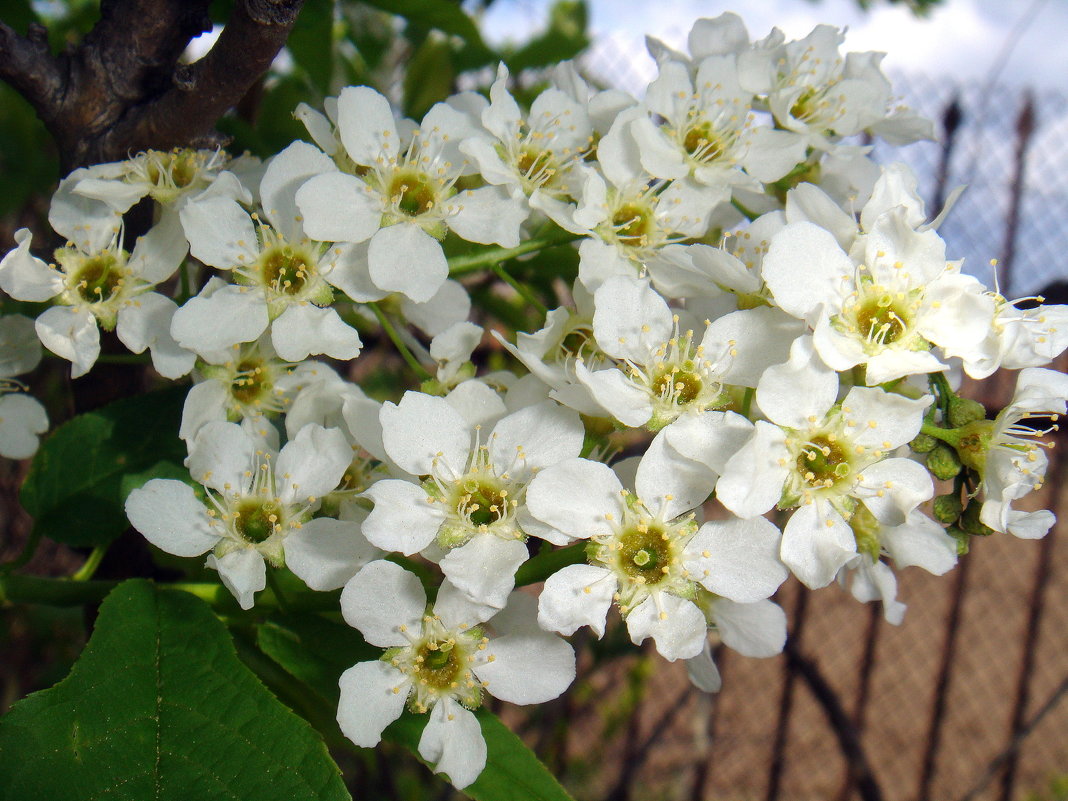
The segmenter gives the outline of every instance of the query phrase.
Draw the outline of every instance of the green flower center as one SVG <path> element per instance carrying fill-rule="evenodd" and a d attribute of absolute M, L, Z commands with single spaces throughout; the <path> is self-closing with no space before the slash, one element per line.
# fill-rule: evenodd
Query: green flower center
<path fill-rule="evenodd" d="M 402 172 L 394 175 L 389 188 L 389 195 L 400 212 L 410 217 L 417 217 L 429 211 L 435 207 L 437 198 L 433 185 L 425 174 L 413 172 Z"/>
<path fill-rule="evenodd" d="M 670 538 L 659 525 L 638 524 L 625 530 L 619 535 L 617 551 L 618 565 L 622 572 L 646 585 L 654 585 L 664 580 L 668 573 L 668 567 L 673 563 L 675 556 Z"/>
<path fill-rule="evenodd" d="M 260 258 L 260 274 L 264 285 L 269 287 L 282 294 L 297 295 L 305 288 L 312 272 L 307 255 L 286 244 L 267 250 Z"/>
<path fill-rule="evenodd" d="M 74 274 L 75 290 L 80 298 L 89 303 L 105 302 L 111 299 L 120 291 L 126 276 L 121 264 L 114 253 L 106 252 L 86 258 Z"/>
<path fill-rule="evenodd" d="M 242 501 L 234 512 L 234 522 L 237 533 L 249 543 L 261 543 L 265 541 L 281 527 L 283 510 L 279 503 L 272 501 L 260 501 L 253 498 L 249 498 Z"/>
<path fill-rule="evenodd" d="M 457 504 L 457 512 L 461 518 L 467 518 L 476 526 L 487 526 L 497 522 L 505 517 L 508 509 L 507 490 L 484 479 L 475 478 L 463 482 Z"/>
<path fill-rule="evenodd" d="M 526 179 L 538 185 L 550 183 L 557 171 L 551 152 L 530 148 L 524 148 L 520 154 L 516 165 L 519 172 Z"/>
<path fill-rule="evenodd" d="M 237 367 L 237 372 L 230 385 L 230 392 L 235 401 L 243 405 L 253 405 L 265 395 L 269 394 L 273 388 L 268 372 L 264 370 L 262 361 L 257 359 L 247 359 L 240 362 Z"/>
<path fill-rule="evenodd" d="M 818 435 L 810 440 L 801 450 L 797 458 L 798 471 L 809 486 L 816 487 L 830 487 L 849 475 L 852 469 L 847 455 L 841 445 L 826 435 Z"/>
<path fill-rule="evenodd" d="M 625 245 L 635 246 L 640 245 L 648 238 L 654 227 L 651 211 L 647 208 L 635 203 L 625 203 L 617 209 L 612 218 L 612 225 L 620 242 Z"/>
<path fill-rule="evenodd" d="M 439 691 L 447 690 L 455 686 L 467 667 L 467 660 L 461 651 L 452 640 L 429 640 L 419 646 L 416 658 L 415 680 Z"/>
<path fill-rule="evenodd" d="M 856 323 L 859 332 L 866 340 L 886 345 L 896 342 L 906 333 L 908 314 L 894 299 L 889 293 L 883 293 L 865 300 L 856 313 Z"/>
<path fill-rule="evenodd" d="M 684 136 L 682 144 L 687 153 L 697 161 L 710 162 L 715 160 L 724 154 L 725 148 L 721 139 L 717 136 L 710 123 L 704 122 L 689 129 Z"/>
<path fill-rule="evenodd" d="M 703 387 L 703 382 L 699 375 L 692 371 L 693 366 L 692 362 L 687 362 L 682 368 L 676 367 L 660 372 L 655 378 L 653 384 L 653 390 L 660 397 L 669 400 L 678 405 L 687 405 L 698 398 Z"/>

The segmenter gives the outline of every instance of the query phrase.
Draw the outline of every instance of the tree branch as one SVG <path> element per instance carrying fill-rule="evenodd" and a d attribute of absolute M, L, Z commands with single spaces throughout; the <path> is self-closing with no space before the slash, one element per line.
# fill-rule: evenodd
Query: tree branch
<path fill-rule="evenodd" d="M 203 58 L 187 68 L 177 71 L 173 85 L 125 124 L 118 126 L 109 136 L 135 150 L 151 147 L 164 148 L 195 143 L 210 136 L 216 121 L 242 98 L 247 91 L 266 71 L 285 42 L 303 4 L 303 0 L 248 0 L 235 4 L 232 14 L 215 45 Z"/>
<path fill-rule="evenodd" d="M 47 30 L 39 24 L 31 24 L 26 37 L 19 36 L 10 26 L 0 20 L 0 77 L 18 91 L 35 109 L 40 115 L 55 102 L 55 96 L 62 90 L 63 78 L 59 64 L 49 51 L 47 40 Z"/>
<path fill-rule="evenodd" d="M 44 26 L 33 25 L 26 37 L 19 37 L 10 27 L 0 22 L 0 79 L 6 80 L 30 102 L 58 144 L 63 169 L 122 159 L 144 149 L 195 146 L 211 141 L 215 123 L 263 75 L 286 40 L 304 0 L 236 0 L 231 17 L 211 52 L 191 66 L 177 63 L 191 39 L 212 27 L 208 12 L 210 0 L 102 0 L 100 20 L 80 43 L 57 56 L 50 55 Z"/>

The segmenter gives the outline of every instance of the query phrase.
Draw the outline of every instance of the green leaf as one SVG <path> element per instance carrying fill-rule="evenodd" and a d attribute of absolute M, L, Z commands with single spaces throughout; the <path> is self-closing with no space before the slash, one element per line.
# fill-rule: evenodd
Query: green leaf
<path fill-rule="evenodd" d="M 335 52 L 333 36 L 334 22 L 334 0 L 306 0 L 295 25 L 287 40 L 286 45 L 297 65 L 306 71 L 309 77 L 322 96 L 330 93 L 334 67 L 334 56 Z"/>
<path fill-rule="evenodd" d="M 506 59 L 511 74 L 518 74 L 521 70 L 548 66 L 566 60 L 574 58 L 588 46 L 590 41 L 587 35 L 587 8 L 583 0 L 558 0 L 551 8 L 548 28 Z"/>
<path fill-rule="evenodd" d="M 404 17 L 423 27 L 434 28 L 448 34 L 459 36 L 471 45 L 484 50 L 487 49 L 475 23 L 461 8 L 459 4 L 445 0 L 364 0 L 367 4 L 392 14 Z"/>
<path fill-rule="evenodd" d="M 452 63 L 452 48 L 445 40 L 435 37 L 428 37 L 417 49 L 408 64 L 404 80 L 404 112 L 409 118 L 420 119 L 436 103 L 444 100 L 451 94 L 456 71 Z"/>
<path fill-rule="evenodd" d="M 35 530 L 53 540 L 71 545 L 97 545 L 109 543 L 129 526 L 124 510 L 125 497 L 138 483 L 123 480 L 128 474 L 141 474 L 142 483 L 155 475 L 172 475 L 185 456 L 185 446 L 178 436 L 180 417 L 187 386 L 175 387 L 115 402 L 98 410 L 77 416 L 59 427 L 45 440 L 35 457 L 21 491 L 20 499 L 27 512 L 35 518 Z"/>
<path fill-rule="evenodd" d="M 346 624 L 333 622 L 313 614 L 276 615 L 257 627 L 257 646 L 292 675 L 309 686 L 336 707 L 339 696 L 338 680 L 342 672 L 358 662 L 379 659 L 382 649 L 368 645 L 357 631 Z"/>
<path fill-rule="evenodd" d="M 102 603 L 93 636 L 68 677 L 51 689 L 28 696 L 0 720 L 0 801 L 87 799 L 181 801 L 342 801 L 349 798 L 337 769 L 315 731 L 276 700 L 238 659 L 227 631 L 202 601 L 186 593 L 158 589 L 145 580 L 130 580 L 117 587 Z"/>

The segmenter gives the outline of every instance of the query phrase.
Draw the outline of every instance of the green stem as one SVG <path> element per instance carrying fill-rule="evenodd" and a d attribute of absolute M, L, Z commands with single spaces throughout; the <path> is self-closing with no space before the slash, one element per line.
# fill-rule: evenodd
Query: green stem
<path fill-rule="evenodd" d="M 949 401 L 954 394 L 944 373 L 930 373 L 928 376 L 929 385 L 938 397 L 938 405 L 943 415 L 943 419 L 948 419 Z"/>
<path fill-rule="evenodd" d="M 744 392 L 743 396 L 741 413 L 744 417 L 749 418 L 752 402 L 755 396 L 755 388 L 751 387 L 747 387 Z"/>
<path fill-rule="evenodd" d="M 750 210 L 737 200 L 732 198 L 731 204 L 750 221 L 754 220 L 760 215 Z"/>
<path fill-rule="evenodd" d="M 108 549 L 108 545 L 99 545 L 93 548 L 93 549 L 80 569 L 73 574 L 71 578 L 74 581 L 84 582 L 91 579 L 99 566 L 102 559 Z"/>
<path fill-rule="evenodd" d="M 477 253 L 449 258 L 449 273 L 451 277 L 461 276 L 487 268 L 492 269 L 494 265 L 512 258 L 541 250 L 545 248 L 581 239 L 581 235 L 571 233 L 560 229 L 549 235 L 529 240 L 513 248 L 494 247 Z"/>
<path fill-rule="evenodd" d="M 943 428 L 935 425 L 925 420 L 921 427 L 921 433 L 926 434 L 950 445 L 955 447 L 959 444 L 960 436 L 956 430 Z"/>
<path fill-rule="evenodd" d="M 548 314 L 548 310 L 533 294 L 528 287 L 521 284 L 514 278 L 498 263 L 491 266 L 491 270 L 503 281 L 515 290 L 523 299 L 540 313 L 543 319 Z"/>
<path fill-rule="evenodd" d="M 388 317 L 376 302 L 365 304 L 371 308 L 385 332 L 406 362 L 419 376 L 421 380 L 428 380 L 434 378 L 416 358 L 404 342 Z"/>

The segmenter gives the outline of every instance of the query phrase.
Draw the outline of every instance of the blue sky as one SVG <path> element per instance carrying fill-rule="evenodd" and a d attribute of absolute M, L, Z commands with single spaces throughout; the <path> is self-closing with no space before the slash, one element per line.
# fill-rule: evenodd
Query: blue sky
<path fill-rule="evenodd" d="M 1061 89 L 1068 85 L 1068 49 L 1063 42 L 1068 31 L 1068 3 L 1063 0 L 945 0 L 927 19 L 917 19 L 904 8 L 876 0 L 875 9 L 862 13 L 854 0 L 758 0 L 730 4 L 705 0 L 661 0 L 639 3 L 629 0 L 587 0 L 591 14 L 591 29 L 599 48 L 606 47 L 639 64 L 646 59 L 641 43 L 646 32 L 680 46 L 693 20 L 734 9 L 743 16 L 753 38 L 763 37 L 773 25 L 782 28 L 789 38 L 800 38 L 820 22 L 848 28 L 846 46 L 847 50 L 875 50 L 888 52 L 885 65 L 889 71 L 921 72 L 933 77 L 947 73 L 958 79 L 986 79 L 1014 25 L 1025 15 L 1031 18 L 999 77 L 999 82 L 1045 89 Z M 484 20 L 484 29 L 492 41 L 524 38 L 543 24 L 551 0 L 497 0 Z M 652 61 L 644 67 L 652 78 Z"/>

